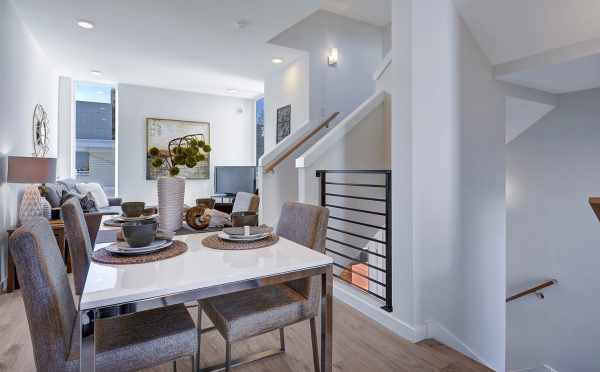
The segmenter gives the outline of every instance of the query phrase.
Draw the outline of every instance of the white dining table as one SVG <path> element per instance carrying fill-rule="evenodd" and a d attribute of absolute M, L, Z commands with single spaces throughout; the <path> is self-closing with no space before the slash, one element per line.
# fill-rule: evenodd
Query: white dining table
<path fill-rule="evenodd" d="M 181 255 L 159 261 L 139 264 L 109 265 L 91 262 L 79 306 L 81 332 L 80 371 L 95 371 L 95 320 L 117 317 L 146 310 L 205 299 L 212 297 L 318 275 L 322 277 L 321 304 L 321 340 L 320 345 L 321 371 L 332 372 L 332 259 L 328 256 L 283 238 L 272 246 L 249 250 L 217 250 L 205 247 L 201 242 L 209 233 L 175 236 L 177 240 L 185 242 L 189 249 Z M 101 249 L 108 244 L 97 244 L 95 249 Z"/>

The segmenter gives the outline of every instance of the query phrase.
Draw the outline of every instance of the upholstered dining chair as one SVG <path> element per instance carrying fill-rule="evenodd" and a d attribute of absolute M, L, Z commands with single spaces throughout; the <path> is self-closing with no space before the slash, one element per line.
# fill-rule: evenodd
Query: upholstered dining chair
<path fill-rule="evenodd" d="M 232 209 L 232 213 L 237 212 L 257 212 L 259 207 L 260 199 L 258 195 L 250 193 L 244 192 L 237 192 Z"/>
<path fill-rule="evenodd" d="M 65 269 L 49 224 L 44 218 L 36 218 L 25 224 L 10 235 L 10 248 L 22 286 L 22 292 L 33 348 L 35 363 L 37 371 L 60 372 L 79 371 L 79 319 Z M 194 323 L 184 305 L 157 309 L 117 318 L 96 321 L 96 371 L 129 371 L 152 367 L 184 357 L 192 357 L 192 367 L 197 371 L 197 335 Z"/>
<path fill-rule="evenodd" d="M 93 247 L 100 223 L 97 218 L 99 216 L 101 221 L 101 215 L 95 215 L 86 218 L 79 202 L 76 198 L 72 198 L 63 203 L 61 208 L 65 229 L 65 233 L 71 257 L 74 278 L 75 292 L 77 295 L 81 295 L 83 291 L 93 251 Z M 87 224 L 87 220 L 94 223 Z"/>
<path fill-rule="evenodd" d="M 230 371 L 231 367 L 285 352 L 285 340 L 284 327 L 309 319 L 312 341 L 314 369 L 319 372 L 319 361 L 315 318 L 319 312 L 321 285 L 319 276 L 282 284 L 264 287 L 208 299 L 200 302 L 198 318 L 201 319 L 203 310 L 226 341 L 226 353 L 225 370 Z M 283 207 L 277 229 L 277 235 L 323 253 L 324 252 L 329 211 L 325 208 L 301 203 L 288 202 Z M 270 332 L 278 328 L 280 332 L 280 349 L 244 358 L 244 362 L 231 360 L 231 343 Z M 202 329 L 200 319 L 198 325 L 198 347 L 200 347 Z"/>

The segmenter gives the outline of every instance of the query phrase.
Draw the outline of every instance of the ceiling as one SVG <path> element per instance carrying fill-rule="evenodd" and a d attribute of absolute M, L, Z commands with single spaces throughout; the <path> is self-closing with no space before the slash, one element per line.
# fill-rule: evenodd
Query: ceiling
<path fill-rule="evenodd" d="M 585 90 L 600 87 L 600 54 L 595 54 L 590 56 L 580 57 L 560 63 L 543 65 L 503 75 L 497 75 L 498 79 L 552 93 L 557 94 L 561 94 Z"/>
<path fill-rule="evenodd" d="M 366 22 L 378 26 L 385 26 L 391 22 L 391 4 L 392 0 L 322 0 L 321 8 L 345 16 Z"/>
<path fill-rule="evenodd" d="M 297 58 L 302 52 L 266 43 L 274 36 L 319 9 L 320 0 L 255 0 L 251 1 L 223 0 L 188 1 L 184 0 L 107 0 L 103 1 L 53 0 L 52 7 L 38 0 L 20 0 L 14 2 L 22 19 L 58 71 L 79 80 L 129 83 L 175 89 L 245 97 L 255 97 L 264 91 L 264 77 L 276 67 L 271 61 L 272 57 L 282 57 L 286 62 Z M 96 26 L 94 30 L 84 30 L 75 25 L 78 19 L 92 20 Z M 102 77 L 91 75 L 90 70 L 103 71 Z M 248 24 L 240 30 L 235 23 L 240 20 Z M 230 93 L 227 89 L 236 89 L 238 93 Z"/>
<path fill-rule="evenodd" d="M 498 79 L 545 91 L 559 94 L 600 87 L 600 40 L 600 0 L 454 0 L 459 12 L 473 35 L 496 69 Z"/>
<path fill-rule="evenodd" d="M 464 20 L 486 54 L 494 65 L 518 59 L 540 53 L 552 49 L 564 47 L 583 41 L 600 37 L 600 1 L 595 0 L 454 0 L 456 5 Z"/>
<path fill-rule="evenodd" d="M 280 66 L 270 62 L 273 57 L 283 58 L 285 64 L 292 61 L 305 52 L 267 43 L 272 38 L 319 9 L 324 8 L 339 14 L 382 25 L 389 23 L 390 0 L 254 0 L 250 1 L 228 0 L 127 0 L 107 0 L 103 1 L 81 0 L 52 0 L 52 7 L 39 0 L 19 0 L 14 2 L 20 16 L 59 73 L 78 80 L 111 83 L 126 83 L 197 92 L 252 98 L 260 96 L 264 90 L 264 79 Z M 81 19 L 93 21 L 96 27 L 92 30 L 80 29 L 75 22 Z M 103 72 L 100 77 L 91 74 L 92 69 Z"/>

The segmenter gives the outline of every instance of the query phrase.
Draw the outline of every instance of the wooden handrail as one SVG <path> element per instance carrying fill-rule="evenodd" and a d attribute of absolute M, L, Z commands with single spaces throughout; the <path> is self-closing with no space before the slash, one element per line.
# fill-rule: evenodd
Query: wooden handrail
<path fill-rule="evenodd" d="M 550 286 L 558 284 L 558 282 L 556 279 L 552 279 L 545 282 L 536 286 L 520 292 L 507 298 L 506 301 L 507 303 L 528 295 L 535 294 L 539 292 L 541 290 Z"/>
<path fill-rule="evenodd" d="M 336 112 L 331 115 L 317 127 L 310 132 L 295 144 L 288 150 L 276 159 L 264 166 L 263 167 L 263 172 L 268 173 L 273 171 L 275 167 L 285 160 L 307 141 L 311 138 L 322 129 L 329 126 L 329 125 L 339 114 L 339 112 Z"/>
<path fill-rule="evenodd" d="M 600 222 L 600 197 L 590 197 L 589 200 L 588 199 L 590 205 L 597 217 Z"/>

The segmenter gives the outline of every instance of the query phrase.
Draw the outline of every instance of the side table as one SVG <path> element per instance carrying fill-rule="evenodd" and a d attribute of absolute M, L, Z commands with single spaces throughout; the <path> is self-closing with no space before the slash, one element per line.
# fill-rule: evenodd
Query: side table
<path fill-rule="evenodd" d="M 71 274 L 71 261 L 66 242 L 64 228 L 64 222 L 61 220 L 50 220 L 49 222 L 57 242 L 57 244 L 66 266 L 67 272 Z M 15 266 L 9 248 L 7 256 L 7 293 L 10 293 L 19 288 L 19 285 Z M 13 227 L 6 230 L 9 236 L 18 228 Z"/>

